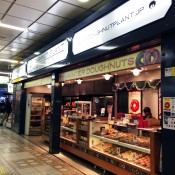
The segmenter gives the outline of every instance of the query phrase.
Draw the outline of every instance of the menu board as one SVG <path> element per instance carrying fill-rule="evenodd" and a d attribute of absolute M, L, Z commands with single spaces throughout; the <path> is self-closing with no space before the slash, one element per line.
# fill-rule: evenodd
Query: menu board
<path fill-rule="evenodd" d="M 175 130 L 175 97 L 164 97 L 163 100 L 163 128 L 168 129 Z"/>

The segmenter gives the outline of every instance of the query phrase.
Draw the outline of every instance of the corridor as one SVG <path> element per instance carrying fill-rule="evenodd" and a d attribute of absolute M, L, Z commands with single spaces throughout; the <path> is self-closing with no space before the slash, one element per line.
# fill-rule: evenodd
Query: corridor
<path fill-rule="evenodd" d="M 2 127 L 0 127 L 0 175 L 83 175 L 84 173 L 82 172 L 53 155 L 50 154 L 45 150 L 31 142 L 23 137 L 6 128 Z"/>

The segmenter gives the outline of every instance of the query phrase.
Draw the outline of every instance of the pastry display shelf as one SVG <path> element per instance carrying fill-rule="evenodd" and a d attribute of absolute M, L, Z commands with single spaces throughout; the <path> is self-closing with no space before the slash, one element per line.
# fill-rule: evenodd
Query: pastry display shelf
<path fill-rule="evenodd" d="M 76 143 L 76 141 L 71 139 L 66 138 L 66 137 L 61 136 L 59 137 L 70 142 L 75 143 Z"/>
<path fill-rule="evenodd" d="M 61 130 L 62 129 L 76 133 L 76 130 L 74 129 L 63 126 L 61 126 Z"/>
<path fill-rule="evenodd" d="M 119 140 L 114 140 L 110 139 L 100 136 L 92 134 L 91 133 L 91 137 L 97 138 L 103 141 L 109 142 L 117 145 L 129 148 L 135 150 L 140 151 L 144 153 L 150 154 L 150 149 L 142 147 L 141 147 L 134 145 L 118 141 Z"/>
<path fill-rule="evenodd" d="M 104 152 L 94 149 L 95 148 L 90 148 L 93 150 L 99 153 L 99 154 L 103 154 L 107 156 L 107 157 L 111 156 L 110 157 L 118 160 L 124 163 L 128 164 L 129 162 L 129 165 L 133 165 L 133 166 L 146 171 L 148 173 L 150 173 L 150 168 L 144 167 L 137 164 L 133 162 L 120 158 L 120 157 L 109 154 L 103 151 Z"/>

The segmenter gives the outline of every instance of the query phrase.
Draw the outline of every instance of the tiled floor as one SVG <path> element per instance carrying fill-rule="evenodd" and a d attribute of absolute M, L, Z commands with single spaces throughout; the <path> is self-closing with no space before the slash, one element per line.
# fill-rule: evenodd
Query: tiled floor
<path fill-rule="evenodd" d="M 69 164 L 57 157 L 48 153 L 47 151 L 43 149 L 21 136 L 6 128 L 2 127 L 0 127 L 0 175 L 81 175 L 86 174 L 81 171 L 75 168 Z"/>

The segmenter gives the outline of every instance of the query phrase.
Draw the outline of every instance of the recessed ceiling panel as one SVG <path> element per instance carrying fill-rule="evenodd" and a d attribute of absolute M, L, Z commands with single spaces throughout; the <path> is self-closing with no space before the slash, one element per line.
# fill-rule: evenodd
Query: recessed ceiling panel
<path fill-rule="evenodd" d="M 6 12 L 10 6 L 11 4 L 12 3 L 8 2 L 0 0 L 0 13 L 2 13 L 2 14 Z"/>
<path fill-rule="evenodd" d="M 64 0 L 64 2 L 67 2 L 74 5 L 88 9 L 92 7 L 102 1 L 103 0 L 91 0 L 85 3 L 83 3 L 77 0 Z"/>
<path fill-rule="evenodd" d="M 0 40 L 0 45 L 2 46 L 6 46 L 9 42 L 10 41 Z"/>
<path fill-rule="evenodd" d="M 59 27 L 60 27 L 69 22 L 70 22 L 70 20 L 60 17 L 50 14 L 47 13 L 41 17 L 37 22 L 40 23 L 45 24 L 50 26 Z"/>
<path fill-rule="evenodd" d="M 14 3 L 29 7 L 35 9 L 39 10 L 44 11 L 48 10 L 56 1 L 57 3 L 57 0 L 18 0 Z"/>
<path fill-rule="evenodd" d="M 64 17 L 70 19 L 72 19 L 76 17 L 86 11 L 85 9 L 77 7 L 73 5 L 59 1 L 55 6 L 48 11 L 49 13 Z"/>
<path fill-rule="evenodd" d="M 19 49 L 17 48 L 21 49 L 24 49 L 28 47 L 28 45 L 21 44 L 12 42 L 12 43 L 7 46 L 9 47 Z"/>
<path fill-rule="evenodd" d="M 18 43 L 28 45 L 28 46 L 33 44 L 34 40 L 22 38 L 19 37 L 14 40 L 13 41 L 14 43 Z"/>
<path fill-rule="evenodd" d="M 46 25 L 45 25 L 37 23 L 34 23 L 30 28 L 29 26 L 29 30 L 33 31 L 37 33 L 46 34 L 48 35 L 57 29 Z"/>
<path fill-rule="evenodd" d="M 17 5 L 13 5 L 11 9 L 8 11 L 8 15 L 9 15 L 20 18 L 33 21 L 37 20 L 43 13 L 43 12 L 29 8 L 23 6 Z"/>
<path fill-rule="evenodd" d="M 31 32 L 24 32 L 18 37 L 22 38 L 29 39 L 36 41 L 37 41 L 44 37 L 44 35 L 39 34 Z"/>
<path fill-rule="evenodd" d="M 30 24 L 31 26 L 32 22 L 32 21 L 22 19 L 10 16 L 6 15 L 3 19 L 2 22 L 8 24 L 13 25 L 19 27 L 25 28 L 29 27 Z"/>

